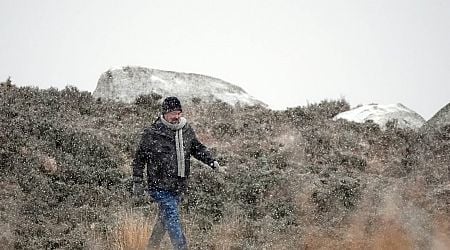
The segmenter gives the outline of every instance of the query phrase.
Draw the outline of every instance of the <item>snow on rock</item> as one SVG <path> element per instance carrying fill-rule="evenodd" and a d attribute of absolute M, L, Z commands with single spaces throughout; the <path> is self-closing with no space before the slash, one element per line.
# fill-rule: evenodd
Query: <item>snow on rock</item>
<path fill-rule="evenodd" d="M 203 101 L 208 102 L 213 102 L 219 100 L 227 103 L 233 105 L 239 104 L 252 106 L 257 105 L 267 106 L 267 105 L 249 95 L 240 87 L 216 78 L 192 73 L 183 73 L 144 68 L 145 67 L 132 67 L 128 66 L 117 69 L 111 69 L 103 73 L 100 77 L 96 88 L 92 95 L 96 98 L 99 98 L 130 103 L 134 102 L 138 96 L 152 93 L 156 93 L 164 97 L 169 96 L 177 96 L 183 101 L 190 101 L 194 98 L 199 98 Z"/>
<path fill-rule="evenodd" d="M 372 121 L 377 124 L 383 129 L 386 129 L 386 124 L 388 121 L 397 120 L 397 125 L 402 128 L 419 129 L 425 122 L 424 118 L 412 110 L 399 103 L 395 104 L 391 104 L 385 105 L 374 104 L 364 105 L 339 114 L 334 117 L 335 120 L 339 119 L 343 119 L 360 123 L 363 123 L 368 121 Z"/>

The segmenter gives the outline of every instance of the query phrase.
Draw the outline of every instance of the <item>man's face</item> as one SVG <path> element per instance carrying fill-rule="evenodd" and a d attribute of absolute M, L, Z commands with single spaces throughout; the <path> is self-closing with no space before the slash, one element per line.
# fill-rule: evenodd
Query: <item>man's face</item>
<path fill-rule="evenodd" d="M 176 124 L 179 123 L 180 119 L 182 115 L 182 112 L 180 111 L 174 111 L 164 114 L 164 119 L 167 121 L 172 124 Z"/>

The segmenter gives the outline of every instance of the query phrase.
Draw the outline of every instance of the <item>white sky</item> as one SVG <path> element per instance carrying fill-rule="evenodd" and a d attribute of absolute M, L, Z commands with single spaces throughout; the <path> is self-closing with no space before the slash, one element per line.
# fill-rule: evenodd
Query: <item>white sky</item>
<path fill-rule="evenodd" d="M 240 86 L 250 94 L 277 109 L 344 97 L 352 106 L 371 103 L 387 104 L 401 102 L 427 119 L 450 101 L 450 0 L 276 0 L 226 0 L 222 1 L 202 0 L 144 0 L 140 1 L 86 0 L 0 0 L 0 82 L 10 76 L 17 86 L 30 85 L 46 88 L 53 86 L 61 89 L 68 84 L 92 92 L 101 73 L 112 67 L 131 65 L 174 71 L 197 73 L 216 77 Z"/>

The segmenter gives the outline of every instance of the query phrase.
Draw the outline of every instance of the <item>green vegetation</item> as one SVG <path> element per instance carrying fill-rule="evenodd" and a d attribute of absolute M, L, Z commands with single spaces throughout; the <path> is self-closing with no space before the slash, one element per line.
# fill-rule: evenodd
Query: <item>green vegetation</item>
<path fill-rule="evenodd" d="M 190 192 L 185 198 L 182 211 L 191 249 L 233 248 L 238 249 L 326 248 L 331 241 L 338 248 L 358 248 L 357 241 L 364 245 L 382 246 L 377 237 L 381 227 L 386 225 L 386 219 L 393 217 L 395 228 L 386 228 L 385 233 L 397 233 L 414 246 L 429 248 L 433 242 L 435 217 L 449 223 L 448 194 L 450 155 L 450 130 L 445 127 L 425 134 L 397 128 L 393 122 L 385 132 L 373 123 L 359 124 L 332 119 L 337 113 L 350 109 L 346 100 L 328 101 L 281 111 L 268 110 L 262 107 L 232 107 L 224 103 L 206 104 L 197 98 L 184 109 L 200 139 L 213 150 L 228 169 L 225 174 L 215 172 L 194 160 Z M 0 84 L 0 245 L 13 249 L 127 249 L 127 241 L 138 240 L 142 246 L 155 213 L 155 206 L 141 201 L 137 202 L 130 196 L 131 162 L 141 131 L 158 116 L 161 96 L 153 95 L 140 96 L 134 104 L 116 103 L 93 98 L 89 92 L 82 92 L 71 86 L 61 90 L 14 86 L 9 82 Z M 428 220 L 410 229 L 415 214 Z M 346 238 L 354 229 L 364 236 L 350 241 Z M 387 214 L 391 205 L 408 214 Z M 136 249 L 136 243 L 128 243 L 128 249 Z M 416 237 L 414 232 L 421 232 L 424 236 Z"/>

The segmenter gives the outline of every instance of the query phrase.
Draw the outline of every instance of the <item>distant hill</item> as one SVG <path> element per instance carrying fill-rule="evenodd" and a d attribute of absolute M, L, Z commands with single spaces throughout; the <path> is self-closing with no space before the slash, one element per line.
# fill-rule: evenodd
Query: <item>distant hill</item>
<path fill-rule="evenodd" d="M 96 88 L 92 95 L 96 98 L 101 98 L 128 103 L 133 103 L 138 96 L 154 93 L 164 96 L 177 96 L 185 102 L 189 102 L 196 97 L 206 102 L 213 102 L 218 100 L 233 105 L 238 104 L 252 106 L 256 105 L 267 106 L 267 105 L 249 95 L 241 88 L 237 86 L 219 79 L 203 75 L 190 73 L 184 73 L 145 68 L 143 67 L 121 67 L 123 68 L 109 70 L 101 74 Z"/>
<path fill-rule="evenodd" d="M 419 114 L 399 103 L 395 104 L 383 105 L 378 104 L 374 104 L 364 105 L 341 113 L 336 116 L 335 119 L 343 119 L 360 123 L 371 121 L 379 125 L 382 129 L 386 129 L 386 124 L 390 121 L 395 121 L 400 128 L 405 128 L 418 129 L 424 124 L 425 120 Z"/>
<path fill-rule="evenodd" d="M 447 104 L 447 105 L 442 108 L 431 118 L 424 124 L 423 129 L 427 129 L 438 128 L 445 126 L 450 125 L 450 103 Z"/>

